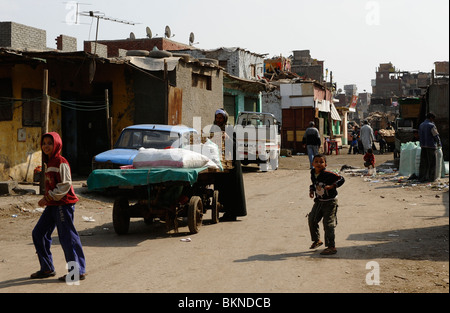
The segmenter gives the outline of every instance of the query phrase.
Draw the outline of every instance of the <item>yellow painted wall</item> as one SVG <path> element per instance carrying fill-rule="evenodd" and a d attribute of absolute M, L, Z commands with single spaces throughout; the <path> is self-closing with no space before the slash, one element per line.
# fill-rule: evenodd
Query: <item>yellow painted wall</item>
<path fill-rule="evenodd" d="M 22 99 L 22 89 L 27 88 L 38 90 L 43 90 L 43 76 L 44 66 L 49 68 L 49 83 L 48 92 L 51 97 L 59 99 L 63 90 L 77 92 L 82 95 L 90 95 L 94 83 L 112 83 L 112 94 L 110 114 L 113 118 L 113 143 L 117 140 L 122 129 L 134 123 L 134 94 L 128 68 L 124 65 L 98 63 L 93 83 L 88 83 L 88 62 L 82 63 L 62 62 L 49 62 L 35 67 L 25 64 L 18 64 L 11 66 L 0 64 L 0 78 L 12 78 L 13 98 Z M 32 182 L 34 169 L 41 164 L 41 151 L 40 147 L 41 127 L 23 127 L 22 122 L 22 105 L 21 101 L 15 101 L 12 121 L 0 121 L 0 181 L 9 180 Z M 51 101 L 49 116 L 49 131 L 55 131 L 61 134 L 61 106 Z M 18 141 L 18 133 L 19 129 L 27 135 L 25 141 Z"/>
<path fill-rule="evenodd" d="M 100 82 L 112 82 L 112 102 L 110 98 L 110 114 L 113 119 L 113 142 L 115 143 L 119 136 L 123 128 L 134 124 L 134 115 L 135 111 L 134 100 L 134 92 L 132 88 L 133 84 L 129 74 L 129 70 L 125 65 L 109 64 L 98 64 L 95 77 L 95 81 Z"/>
<path fill-rule="evenodd" d="M 12 179 L 18 181 L 33 181 L 33 170 L 41 164 L 40 137 L 41 139 L 41 127 L 24 127 L 22 124 L 22 101 L 15 101 L 13 108 L 13 117 L 12 121 L 0 121 L 0 180 L 7 180 Z M 4 78 L 11 77 L 12 81 L 12 97 L 18 99 L 22 98 L 22 88 L 28 88 L 42 90 L 43 82 L 43 66 L 40 65 L 34 68 L 25 64 L 18 64 L 11 67 L 0 67 L 0 77 Z M 59 119 L 60 110 L 50 110 L 50 117 L 49 129 L 61 130 L 56 123 Z M 18 132 L 20 131 L 25 133 L 26 137 L 25 141 L 19 141 Z"/>

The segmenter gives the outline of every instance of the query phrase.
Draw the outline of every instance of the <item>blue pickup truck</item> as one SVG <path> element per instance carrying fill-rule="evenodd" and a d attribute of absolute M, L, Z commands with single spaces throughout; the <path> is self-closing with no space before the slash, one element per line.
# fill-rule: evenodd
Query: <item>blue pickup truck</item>
<path fill-rule="evenodd" d="M 178 148 L 189 144 L 189 139 L 192 134 L 197 134 L 196 130 L 192 128 L 184 126 L 175 126 L 155 124 L 140 124 L 127 127 L 123 129 L 113 149 L 106 151 L 94 156 L 92 160 L 92 170 L 99 169 L 118 169 L 122 166 L 133 165 L 133 160 L 141 147 L 146 148 L 164 149 L 169 147 Z"/>

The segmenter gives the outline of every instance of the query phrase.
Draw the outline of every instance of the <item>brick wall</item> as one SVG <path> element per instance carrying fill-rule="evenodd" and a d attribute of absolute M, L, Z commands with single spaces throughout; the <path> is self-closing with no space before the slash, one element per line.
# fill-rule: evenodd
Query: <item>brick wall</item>
<path fill-rule="evenodd" d="M 65 52 L 68 52 L 77 51 L 77 40 L 76 38 L 65 35 L 60 35 L 55 39 L 56 41 L 56 45 L 58 50 Z"/>
<path fill-rule="evenodd" d="M 99 43 L 91 42 L 92 41 L 86 42 L 85 40 L 84 45 L 84 51 L 90 53 L 94 54 L 94 53 L 100 57 L 108 58 L 108 46 Z"/>
<path fill-rule="evenodd" d="M 0 22 L 0 46 L 14 49 L 25 50 L 49 50 L 46 46 L 46 31 L 36 28 L 13 22 Z"/>
<path fill-rule="evenodd" d="M 189 46 L 179 43 L 170 40 L 165 38 L 143 38 L 141 39 L 132 39 L 110 40 L 98 40 L 97 42 L 103 45 L 107 46 L 108 57 L 117 57 L 123 54 L 123 50 L 144 50 L 151 51 L 156 46 L 160 50 L 178 50 L 187 49 Z M 84 51 L 90 52 L 86 50 L 93 41 L 84 41 Z"/>

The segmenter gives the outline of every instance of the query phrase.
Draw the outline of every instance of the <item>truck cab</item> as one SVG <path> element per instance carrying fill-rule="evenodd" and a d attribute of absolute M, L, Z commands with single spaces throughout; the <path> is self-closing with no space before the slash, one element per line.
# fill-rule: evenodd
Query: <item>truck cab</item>
<path fill-rule="evenodd" d="M 272 113 L 262 112 L 255 112 L 245 111 L 238 114 L 235 126 L 237 157 L 243 165 L 252 163 L 260 165 L 260 171 L 277 170 L 281 144 L 280 124 Z"/>

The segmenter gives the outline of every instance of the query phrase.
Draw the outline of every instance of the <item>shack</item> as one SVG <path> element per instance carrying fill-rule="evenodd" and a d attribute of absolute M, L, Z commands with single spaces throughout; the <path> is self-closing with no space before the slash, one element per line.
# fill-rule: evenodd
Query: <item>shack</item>
<path fill-rule="evenodd" d="M 0 109 L 0 130 L 2 134 L 0 141 L 0 180 L 7 180 L 11 178 L 18 181 L 33 181 L 32 171 L 41 164 L 40 139 L 42 127 L 41 120 L 44 84 L 48 86 L 47 94 L 49 99 L 48 130 L 59 132 L 63 140 L 63 154 L 71 164 L 73 173 L 83 175 L 90 174 L 92 157 L 102 151 L 109 149 L 124 127 L 139 123 L 183 124 L 193 127 L 193 117 L 198 115 L 204 122 L 204 126 L 211 123 L 211 117 L 216 108 L 223 106 L 223 70 L 215 64 L 173 56 L 169 59 L 131 56 L 118 58 L 103 58 L 84 51 L 69 52 L 51 51 L 25 51 L 0 48 L 0 98 L 2 105 Z M 44 79 L 44 70 L 48 71 L 48 77 Z"/>
<path fill-rule="evenodd" d="M 314 121 L 318 129 L 322 139 L 322 145 L 321 150 L 326 152 L 325 138 L 334 138 L 334 132 L 339 133 L 341 128 L 340 123 L 341 119 L 333 103 L 331 90 L 318 82 L 310 80 L 311 81 L 302 81 L 290 84 L 281 84 L 280 87 L 282 114 L 282 148 L 291 150 L 294 153 L 305 153 L 306 151 L 302 144 L 303 136 L 306 130 L 309 126 L 309 121 Z M 338 123 L 333 122 L 338 121 Z"/>

